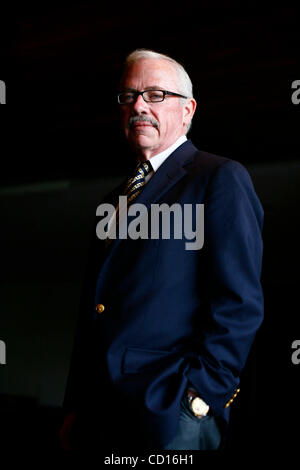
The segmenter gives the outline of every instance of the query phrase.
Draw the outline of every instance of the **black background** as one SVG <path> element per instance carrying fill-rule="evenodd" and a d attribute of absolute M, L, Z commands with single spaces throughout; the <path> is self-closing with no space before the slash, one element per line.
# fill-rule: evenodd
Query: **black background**
<path fill-rule="evenodd" d="M 96 206 L 103 195 L 125 176 L 129 164 L 133 158 L 120 132 L 116 99 L 119 76 L 125 56 L 135 48 L 144 47 L 168 54 L 183 64 L 191 77 L 198 106 L 189 137 L 199 149 L 235 159 L 244 164 L 250 173 L 265 211 L 263 284 L 265 296 L 265 321 L 257 336 L 241 382 L 241 394 L 232 407 L 233 418 L 229 450 L 233 456 L 240 449 L 247 450 L 241 458 L 265 452 L 267 456 L 284 456 L 289 460 L 299 441 L 299 367 L 291 363 L 291 343 L 300 337 L 298 325 L 299 247 L 299 220 L 300 166 L 299 120 L 300 106 L 292 105 L 292 81 L 300 79 L 299 60 L 299 17 L 295 8 L 285 2 L 281 6 L 243 3 L 242 8 L 228 2 L 180 4 L 153 4 L 103 5 L 99 3 L 81 2 L 58 5 L 44 1 L 39 7 L 27 4 L 1 18 L 0 79 L 7 83 L 7 105 L 0 107 L 1 123 L 1 213 L 2 283 L 0 337 L 7 345 L 7 364 L 0 366 L 0 408 L 3 419 L 2 446 L 24 443 L 32 453 L 42 449 L 47 454 L 59 451 L 56 433 L 61 423 L 61 407 L 76 318 L 89 234 Z"/>

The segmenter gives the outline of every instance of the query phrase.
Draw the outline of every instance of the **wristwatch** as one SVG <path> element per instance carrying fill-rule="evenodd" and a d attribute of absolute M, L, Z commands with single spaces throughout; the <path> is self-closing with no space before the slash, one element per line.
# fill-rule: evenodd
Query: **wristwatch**
<path fill-rule="evenodd" d="M 191 410 L 196 417 L 200 419 L 208 414 L 209 408 L 209 407 L 198 395 L 196 390 L 192 388 L 188 388 L 187 392 L 187 396 L 189 401 L 189 406 Z"/>

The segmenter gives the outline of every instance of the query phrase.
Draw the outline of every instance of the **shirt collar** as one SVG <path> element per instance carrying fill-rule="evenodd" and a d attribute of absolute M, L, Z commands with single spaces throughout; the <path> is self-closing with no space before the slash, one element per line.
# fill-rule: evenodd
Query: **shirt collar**
<path fill-rule="evenodd" d="M 151 157 L 150 161 L 153 168 L 154 172 L 156 172 L 160 166 L 169 155 L 178 147 L 187 140 L 187 139 L 186 135 L 183 135 L 177 139 L 174 144 L 173 144 L 165 150 L 156 155 L 152 157 Z"/>

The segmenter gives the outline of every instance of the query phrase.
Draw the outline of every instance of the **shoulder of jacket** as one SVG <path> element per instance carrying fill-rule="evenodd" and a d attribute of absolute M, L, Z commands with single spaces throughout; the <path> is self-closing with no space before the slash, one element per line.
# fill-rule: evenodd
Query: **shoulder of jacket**
<path fill-rule="evenodd" d="M 208 174 L 212 174 L 220 168 L 229 165 L 229 167 L 242 166 L 240 163 L 234 160 L 227 157 L 221 156 L 211 153 L 197 149 L 193 144 L 193 157 L 185 166 L 186 170 L 195 173 L 201 173 L 205 172 Z"/>
<path fill-rule="evenodd" d="M 207 184 L 216 178 L 229 181 L 243 179 L 249 179 L 249 174 L 247 169 L 239 162 L 233 159 L 226 157 L 203 151 L 198 149 L 192 144 L 193 153 L 191 157 L 184 167 L 187 172 L 189 180 L 203 184 Z"/>

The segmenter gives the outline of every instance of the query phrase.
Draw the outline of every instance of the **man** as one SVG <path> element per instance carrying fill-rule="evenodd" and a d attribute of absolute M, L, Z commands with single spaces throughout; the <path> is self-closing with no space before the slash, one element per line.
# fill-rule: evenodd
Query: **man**
<path fill-rule="evenodd" d="M 89 448 L 102 451 L 110 450 L 185 449 L 197 450 L 218 449 L 226 432 L 231 403 L 239 392 L 239 376 L 263 316 L 263 297 L 260 282 L 262 251 L 261 235 L 263 212 L 247 171 L 238 162 L 199 151 L 186 137 L 196 108 L 191 81 L 182 66 L 169 57 L 146 50 L 137 50 L 128 56 L 120 84 L 119 100 L 122 126 L 126 137 L 140 163 L 137 173 L 108 196 L 104 202 L 112 204 L 115 209 L 107 224 L 108 241 L 97 230 L 93 243 L 65 399 L 66 418 L 60 434 L 64 448 Z M 159 237 L 113 237 L 116 230 L 132 221 L 131 204 L 141 204 L 148 209 L 147 223 L 151 224 L 150 209 L 155 204 L 164 204 L 168 207 L 204 204 L 204 245 L 197 249 L 186 249 L 187 237 L 163 237 L 159 227 Z M 129 209 L 121 211 L 120 195 L 126 195 Z M 170 217 L 171 232 L 175 230 L 175 221 Z"/>

